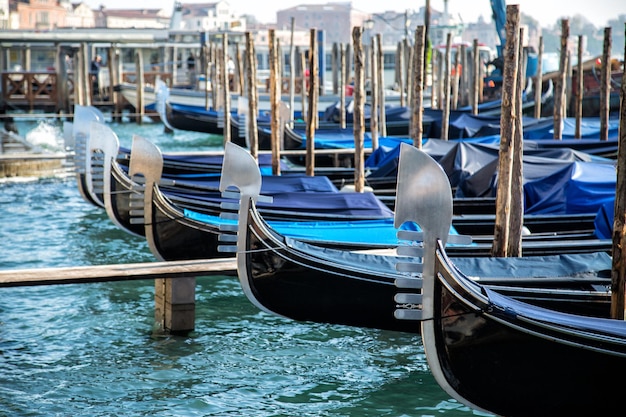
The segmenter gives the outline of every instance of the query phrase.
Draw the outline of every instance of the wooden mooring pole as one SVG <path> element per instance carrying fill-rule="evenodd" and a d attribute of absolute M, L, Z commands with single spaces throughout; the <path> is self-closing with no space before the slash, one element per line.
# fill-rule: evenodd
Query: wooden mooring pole
<path fill-rule="evenodd" d="M 625 319 L 626 297 L 625 293 L 626 289 L 626 106 L 624 102 L 626 99 L 626 72 L 623 72 L 620 91 L 622 104 L 620 110 L 619 142 L 617 160 L 617 173 L 616 192 L 614 210 L 614 218 L 612 238 L 612 291 L 611 318 L 618 319 Z M 626 35 L 626 23 L 624 26 L 624 32 Z"/>
<path fill-rule="evenodd" d="M 501 138 L 499 150 L 499 158 L 496 203 L 496 215 L 494 229 L 494 237 L 491 255 L 501 257 L 511 256 L 509 252 L 511 210 L 521 203 L 512 201 L 512 180 L 514 165 L 515 139 L 515 119 L 517 71 L 518 71 L 519 25 L 520 18 L 519 5 L 508 5 L 506 16 L 506 41 L 504 51 L 504 63 L 502 96 L 501 125 Z"/>

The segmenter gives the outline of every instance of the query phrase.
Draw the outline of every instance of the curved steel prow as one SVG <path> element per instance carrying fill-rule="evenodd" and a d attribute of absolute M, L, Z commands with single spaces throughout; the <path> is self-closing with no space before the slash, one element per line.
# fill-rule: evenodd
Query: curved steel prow
<path fill-rule="evenodd" d="M 92 173 L 91 164 L 92 163 L 89 149 L 89 139 L 92 122 L 105 123 L 104 116 L 96 107 L 88 106 L 76 105 L 74 111 L 74 120 L 72 124 L 72 140 L 74 148 L 74 163 L 79 191 L 84 199 L 88 202 L 99 207 L 105 206 L 100 199 L 94 199 L 91 195 L 89 191 Z"/>
<path fill-rule="evenodd" d="M 148 140 L 138 135 L 134 135 L 132 143 L 129 170 L 129 175 L 132 181 L 131 210 L 131 222 L 137 224 L 144 224 L 145 237 L 152 253 L 160 261 L 164 261 L 155 245 L 155 241 L 152 226 L 151 228 L 153 213 L 153 194 L 156 186 L 160 181 L 163 169 L 163 157 L 159 148 Z"/>
<path fill-rule="evenodd" d="M 249 210 L 254 201 L 272 202 L 271 197 L 260 196 L 262 177 L 257 162 L 248 151 L 228 141 L 225 145 L 225 151 L 219 188 L 224 198 L 239 199 L 238 203 L 228 202 L 222 202 L 221 207 L 227 209 L 237 209 L 237 225 L 227 224 L 220 225 L 220 233 L 219 241 L 225 244 L 219 246 L 218 250 L 222 252 L 236 252 L 238 276 L 242 289 L 249 300 L 260 309 L 272 313 L 257 301 L 250 286 L 247 274 L 246 258 L 248 218 Z M 220 217 L 226 219 L 234 219 L 227 213 L 221 213 Z M 239 194 L 229 190 L 233 187 L 237 187 Z M 236 246 L 232 245 L 236 242 Z"/>
<path fill-rule="evenodd" d="M 90 168 L 86 175 L 89 181 L 87 181 L 88 191 L 92 198 L 102 202 L 103 207 L 106 209 L 106 199 L 110 198 L 111 182 L 111 165 L 117 157 L 119 149 L 119 140 L 117 135 L 111 128 L 104 124 L 96 121 L 92 121 L 90 129 L 88 145 L 89 166 Z"/>
<path fill-rule="evenodd" d="M 440 165 L 424 152 L 408 144 L 401 144 L 398 172 L 394 226 L 398 228 L 408 222 L 416 223 L 421 228 L 421 232 L 406 230 L 399 230 L 398 239 L 413 242 L 409 245 L 398 246 L 397 254 L 422 259 L 421 263 L 414 261 L 398 262 L 395 267 L 399 272 L 408 273 L 406 277 L 396 279 L 395 286 L 404 290 L 410 289 L 411 293 L 402 291 L 395 295 L 395 301 L 401 306 L 393 313 L 398 320 L 423 320 L 426 314 L 425 297 L 427 285 L 432 285 L 432 279 L 427 279 L 434 275 L 435 250 L 438 240 L 446 243 L 450 231 L 453 209 L 453 200 L 449 180 Z"/>
<path fill-rule="evenodd" d="M 416 222 L 423 230 L 423 250 L 422 279 L 404 280 L 401 285 L 395 284 L 400 288 L 416 290 L 415 293 L 397 293 L 395 299 L 399 304 L 408 302 L 422 307 L 415 309 L 398 309 L 395 313 L 396 318 L 407 320 L 420 320 L 423 345 L 431 372 L 442 388 L 450 395 L 460 401 L 465 402 L 448 383 L 438 359 L 434 328 L 436 324 L 434 320 L 435 314 L 436 249 L 439 239 L 444 245 L 448 240 L 453 214 L 453 199 L 449 180 L 440 165 L 424 152 L 408 144 L 402 144 L 398 172 L 396 207 L 394 223 L 397 228 L 406 221 Z M 399 232 L 399 236 L 410 237 L 413 232 Z M 398 270 L 410 269 L 399 264 Z M 410 248 L 416 246 L 409 246 L 404 255 L 410 254 Z M 468 243 L 457 237 L 452 242 L 460 241 Z"/>
<path fill-rule="evenodd" d="M 222 193 L 230 187 L 236 187 L 241 194 L 241 197 L 248 197 L 257 200 L 260 194 L 262 179 L 260 171 L 257 162 L 247 150 L 231 142 L 226 142 L 225 147 L 224 157 L 219 188 Z"/>
<path fill-rule="evenodd" d="M 425 246 L 435 246 L 438 239 L 446 243 L 452 222 L 453 206 L 452 192 L 448 178 L 441 166 L 426 153 L 410 145 L 402 143 L 401 147 L 398 171 L 394 224 L 397 229 L 404 223 L 410 221 L 417 223 L 423 230 Z"/>
<path fill-rule="evenodd" d="M 160 79 L 157 79 L 155 83 L 156 103 L 156 107 L 160 118 L 165 127 L 171 131 L 174 131 L 174 128 L 169 123 L 167 119 L 166 104 L 170 94 L 168 85 Z"/>

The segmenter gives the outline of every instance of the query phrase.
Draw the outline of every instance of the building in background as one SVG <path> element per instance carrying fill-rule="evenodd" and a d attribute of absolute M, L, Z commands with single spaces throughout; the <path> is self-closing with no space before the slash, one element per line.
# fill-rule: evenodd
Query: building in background
<path fill-rule="evenodd" d="M 150 29 L 164 29 L 169 27 L 170 23 L 170 12 L 163 9 L 111 9 L 101 6 L 99 10 L 95 13 L 95 21 L 96 27 L 103 28 L 130 28 L 141 29 L 145 28 Z"/>
<path fill-rule="evenodd" d="M 284 29 L 290 29 L 292 16 L 295 20 L 295 28 L 301 30 L 306 30 L 314 28 L 324 31 L 325 35 L 326 44 L 331 45 L 334 43 L 348 43 L 352 41 L 352 28 L 355 26 L 363 26 L 364 22 L 370 18 L 370 14 L 353 8 L 351 2 L 343 2 L 339 3 L 313 4 L 305 4 L 277 11 L 277 28 Z"/>
<path fill-rule="evenodd" d="M 219 31 L 240 31 L 242 32 L 246 30 L 246 21 L 244 17 L 238 16 L 232 11 L 228 2 L 224 1 L 209 3 L 184 3 L 176 2 L 170 23 L 170 29 L 177 31 L 192 31 L 196 32 Z"/>

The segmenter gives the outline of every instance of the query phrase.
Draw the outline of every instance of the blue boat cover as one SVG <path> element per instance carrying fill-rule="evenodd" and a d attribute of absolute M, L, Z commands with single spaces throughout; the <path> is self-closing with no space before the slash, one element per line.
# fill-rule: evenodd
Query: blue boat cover
<path fill-rule="evenodd" d="M 337 187 L 325 176 L 310 176 L 303 174 L 291 174 L 282 176 L 266 175 L 262 175 L 261 193 L 267 195 L 290 192 L 338 192 Z M 201 190 L 218 191 L 221 178 L 221 174 L 216 173 L 211 175 L 207 175 L 202 178 L 194 178 L 182 177 L 182 179 L 177 178 L 175 182 L 176 186 L 201 189 Z"/>
<path fill-rule="evenodd" d="M 371 218 L 392 219 L 394 213 L 372 193 L 342 192 L 326 192 L 322 193 L 310 192 L 285 192 L 281 193 L 267 193 L 273 197 L 273 203 L 257 202 L 257 208 L 289 213 L 323 214 L 330 216 L 349 216 L 357 218 Z M 222 202 L 230 200 L 222 198 L 218 192 L 208 192 L 200 193 L 196 191 L 186 192 L 175 189 L 170 190 L 162 190 L 166 196 L 178 197 L 199 202 L 211 203 L 213 207 L 218 206 Z"/>
<path fill-rule="evenodd" d="M 274 230 L 284 236 L 308 242 L 316 242 L 337 243 L 349 245 L 360 245 L 374 247 L 397 247 L 401 241 L 397 237 L 398 230 L 394 226 L 393 218 L 388 219 L 347 221 L 303 221 L 299 222 L 281 221 L 268 221 L 267 224 Z M 228 224 L 233 225 L 237 224 L 237 220 L 227 220 L 214 216 L 202 214 L 189 210 L 184 210 L 185 216 L 217 227 L 221 224 Z M 416 224 L 405 224 L 399 229 L 404 230 L 420 230 Z M 451 234 L 459 234 L 451 226 Z"/>

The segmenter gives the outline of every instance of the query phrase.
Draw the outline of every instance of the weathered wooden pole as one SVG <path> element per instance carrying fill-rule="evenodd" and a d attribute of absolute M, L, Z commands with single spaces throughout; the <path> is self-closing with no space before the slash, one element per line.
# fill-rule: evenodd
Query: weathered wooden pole
<path fill-rule="evenodd" d="M 611 318 L 623 320 L 625 318 L 626 298 L 625 294 L 626 288 L 626 101 L 626 71 L 622 76 L 620 91 L 621 97 L 619 136 L 619 140 L 617 162 L 617 171 L 616 192 L 614 208 L 614 219 L 612 237 L 612 279 L 611 292 L 612 296 L 611 309 Z M 624 26 L 624 33 L 626 37 L 626 23 Z"/>
<path fill-rule="evenodd" d="M 604 30 L 604 34 L 603 51 L 601 73 L 600 98 L 600 140 L 604 141 L 608 140 L 610 101 L 611 79 L 611 34 L 612 28 L 607 26 Z"/>
<path fill-rule="evenodd" d="M 561 34 L 559 70 L 559 75 L 556 82 L 554 98 L 553 123 L 554 129 L 553 137 L 558 140 L 562 139 L 562 123 L 564 116 L 566 77 L 567 73 L 566 69 L 567 65 L 567 41 L 569 37 L 569 21 L 566 19 L 562 19 L 561 24 L 562 30 Z"/>
<path fill-rule="evenodd" d="M 117 63 L 115 59 L 114 47 L 110 46 L 107 50 L 107 66 L 109 74 L 109 84 L 107 90 L 107 94 L 108 98 L 106 101 L 114 102 L 114 86 L 119 85 L 116 71 L 117 67 Z M 101 100 L 105 101 L 104 97 Z"/>
<path fill-rule="evenodd" d="M 57 43 L 56 48 L 55 66 L 57 69 L 57 101 L 56 108 L 58 113 L 60 114 L 69 112 L 69 106 L 68 75 L 68 71 L 66 59 L 67 52 L 66 48 L 58 44 Z"/>
<path fill-rule="evenodd" d="M 113 122 L 122 122 L 123 103 L 122 96 L 120 92 L 114 91 L 114 105 Z M 120 48 L 115 48 L 115 59 L 116 67 L 115 71 L 116 73 L 116 85 L 122 84 L 123 79 L 123 72 L 124 72 L 121 52 Z"/>
<path fill-rule="evenodd" d="M 340 82 L 339 78 L 341 77 L 340 58 L 340 48 L 343 48 L 342 44 L 338 44 L 337 42 L 333 42 L 332 48 L 331 59 L 332 86 L 333 94 L 337 95 L 340 94 L 339 90 L 340 86 Z"/>
<path fill-rule="evenodd" d="M 518 41 L 518 53 L 516 62 L 514 64 L 517 68 L 517 74 L 515 88 L 515 96 L 514 117 L 513 121 L 514 125 L 513 134 L 514 136 L 512 150 L 511 199 L 511 212 L 508 226 L 509 230 L 507 248 L 508 256 L 513 257 L 518 257 L 522 255 L 522 236 L 524 204 L 523 175 L 523 141 L 522 106 L 523 98 L 522 96 L 526 79 L 524 67 L 523 63 L 524 59 L 524 50 L 522 46 L 522 41 L 524 38 L 524 29 L 520 26 Z"/>
<path fill-rule="evenodd" d="M 467 57 L 467 47 L 464 43 L 461 46 L 461 57 L 460 64 L 461 68 L 459 94 L 459 99 L 462 106 L 466 106 L 469 102 L 468 86 L 469 84 L 468 76 L 470 73 L 468 66 Z"/>
<path fill-rule="evenodd" d="M 223 88 L 222 87 L 223 101 L 224 127 L 223 140 L 224 144 L 231 141 L 231 114 L 230 91 L 229 84 L 230 84 L 228 68 L 228 61 L 229 57 L 228 52 L 228 37 L 227 33 L 224 33 L 222 39 L 222 51 L 220 58 L 222 79 L 221 81 Z"/>
<path fill-rule="evenodd" d="M 471 93 L 471 100 L 472 114 L 477 116 L 478 112 L 478 106 L 479 102 L 480 88 L 481 68 L 480 57 L 478 49 L 478 40 L 474 38 L 473 43 L 473 75 Z"/>
<path fill-rule="evenodd" d="M 404 77 L 404 72 L 403 74 L 404 66 L 404 58 L 403 43 L 399 42 L 397 45 L 397 49 L 396 53 L 397 59 L 395 67 L 397 75 L 397 84 L 399 89 L 400 95 L 400 106 L 405 106 Z"/>
<path fill-rule="evenodd" d="M 346 58 L 346 66 L 347 64 L 345 75 L 345 80 L 344 80 L 346 85 L 349 85 L 351 80 L 352 74 L 352 48 L 351 43 L 347 43 L 346 46 L 345 52 Z"/>
<path fill-rule="evenodd" d="M 379 108 L 379 119 L 380 133 L 383 138 L 387 136 L 386 122 L 385 101 L 384 63 L 382 34 L 378 33 L 376 36 L 377 45 L 378 73 Z M 372 149 L 374 150 L 378 148 L 378 140 L 372 140 Z"/>
<path fill-rule="evenodd" d="M 538 51 L 538 55 L 537 72 L 534 79 L 535 83 L 534 88 L 534 118 L 541 118 L 542 96 L 542 89 L 543 71 L 542 67 L 543 51 L 544 47 L 543 42 L 543 36 L 540 36 L 539 39 Z"/>
<path fill-rule="evenodd" d="M 415 81 L 412 75 L 413 74 L 414 58 L 413 56 L 414 52 L 414 48 L 410 44 L 407 38 L 406 47 L 408 48 L 407 57 L 407 68 L 406 73 L 407 75 L 406 80 L 407 106 L 410 106 L 413 101 L 413 96 L 412 98 L 414 88 L 413 84 Z"/>
<path fill-rule="evenodd" d="M 438 75 L 437 79 L 438 109 L 443 110 L 444 108 L 445 92 L 444 94 L 445 84 L 445 70 L 446 72 L 445 65 L 446 67 L 445 58 L 445 51 L 443 52 L 438 51 L 438 60 L 437 64 L 438 68 L 437 71 Z"/>
<path fill-rule="evenodd" d="M 81 86 L 80 90 L 81 96 L 81 104 L 88 106 L 92 104 L 91 98 L 92 96 L 92 89 L 91 78 L 89 68 L 90 64 L 88 52 L 88 48 L 86 43 L 81 43 L 80 50 L 80 57 L 79 61 L 81 74 L 78 80 Z"/>
<path fill-rule="evenodd" d="M 578 52 L 577 59 L 578 57 L 577 70 L 576 85 L 575 108 L 575 117 L 576 121 L 575 130 L 575 138 L 580 139 L 582 135 L 581 136 L 582 120 L 582 111 L 583 93 L 584 95 L 583 87 L 583 36 L 579 34 L 578 39 Z"/>
<path fill-rule="evenodd" d="M 430 0 L 425 0 L 424 13 L 425 41 L 424 39 L 424 56 L 423 60 L 424 64 L 424 84 L 423 88 L 425 91 L 427 84 L 427 75 L 429 68 L 431 72 L 431 90 L 432 88 L 432 77 L 434 73 L 432 71 L 432 51 L 431 54 L 431 58 L 430 63 L 428 59 L 428 55 L 431 50 L 430 31 L 429 33 L 431 13 Z M 431 107 L 432 105 L 432 99 L 434 98 L 434 94 L 431 93 Z M 430 68 L 427 67 L 430 65 Z"/>
<path fill-rule="evenodd" d="M 294 121 L 295 101 L 295 48 L 294 41 L 295 21 L 295 17 L 291 17 L 290 24 L 290 36 L 289 59 L 289 111 L 290 115 L 289 119 L 291 128 L 293 126 Z"/>
<path fill-rule="evenodd" d="M 364 115 L 365 93 L 364 86 L 365 82 L 364 71 L 364 56 L 362 44 L 362 27 L 355 26 L 352 31 L 352 35 L 354 52 L 354 69 L 355 73 L 354 94 L 354 103 L 353 124 L 355 151 L 354 160 L 354 186 L 356 192 L 364 192 Z"/>
<path fill-rule="evenodd" d="M 205 76 L 205 89 L 204 87 L 205 110 L 210 110 L 210 84 L 209 77 L 210 79 L 209 70 L 211 64 L 210 61 L 210 50 L 209 45 L 206 43 L 202 45 L 202 52 L 203 50 L 202 56 L 204 61 L 203 64 Z"/>
<path fill-rule="evenodd" d="M 346 126 L 346 98 L 345 77 L 346 65 L 344 45 L 342 43 L 338 43 L 339 65 L 339 85 L 340 107 L 339 109 L 340 113 L 340 128 L 345 130 Z"/>
<path fill-rule="evenodd" d="M 214 110 L 217 111 L 219 106 L 219 96 L 218 92 L 220 83 L 217 82 L 217 49 L 213 43 L 209 43 L 210 67 L 211 93 L 211 104 Z"/>
<path fill-rule="evenodd" d="M 258 140 L 257 119 L 256 115 L 258 111 L 257 109 L 258 103 L 257 104 L 258 96 L 256 78 L 256 59 L 254 43 L 254 38 L 250 32 L 245 32 L 245 39 L 246 44 L 245 57 L 246 81 L 248 104 L 248 112 L 246 120 L 247 128 L 247 134 L 251 156 L 258 160 Z"/>
<path fill-rule="evenodd" d="M 450 87 L 451 83 L 450 79 L 451 67 L 451 33 L 447 33 L 446 40 L 446 45 L 443 68 L 444 72 L 443 92 L 442 115 L 441 140 L 448 140 L 449 138 L 450 103 Z"/>
<path fill-rule="evenodd" d="M 301 78 L 301 111 L 302 117 L 305 121 L 305 125 L 308 123 L 307 110 L 307 87 L 308 79 L 306 75 L 306 68 L 307 68 L 305 52 L 303 50 L 300 54 Z"/>
<path fill-rule="evenodd" d="M 235 84 L 237 87 L 237 92 L 243 96 L 245 89 L 245 79 L 243 65 L 242 53 L 240 49 L 239 42 L 235 43 L 235 75 L 237 79 Z"/>
<path fill-rule="evenodd" d="M 411 95 L 412 99 L 410 106 L 411 110 L 411 137 L 413 140 L 413 145 L 419 149 L 422 149 L 423 135 L 423 93 L 424 85 L 423 81 L 424 75 L 424 58 L 425 26 L 417 26 L 415 33 L 415 42 L 413 56 L 413 66 L 412 64 L 413 82 L 412 84 L 413 90 Z"/>
<path fill-rule="evenodd" d="M 279 112 L 280 90 L 280 84 L 278 66 L 278 51 L 275 32 L 275 29 L 269 29 L 268 33 L 269 47 L 269 51 L 270 81 L 269 85 L 270 91 L 270 109 L 271 131 L 272 172 L 275 176 L 280 174 L 280 118 Z"/>
<path fill-rule="evenodd" d="M 371 42 L 371 68 L 370 97 L 370 135 L 372 142 L 378 142 L 379 132 L 379 101 L 380 91 L 378 87 L 378 79 L 379 81 L 378 73 L 380 70 L 378 66 L 378 49 L 376 37 L 372 37 Z"/>
<path fill-rule="evenodd" d="M 306 174 L 310 176 L 314 176 L 315 160 L 315 134 L 317 110 L 318 81 L 318 72 L 317 29 L 311 27 L 310 32 L 309 65 L 309 72 L 310 76 L 309 87 L 309 100 L 306 131 Z"/>
<path fill-rule="evenodd" d="M 144 78 L 143 55 L 141 49 L 138 49 L 135 53 L 136 81 L 136 92 L 137 96 L 135 105 L 136 113 L 135 119 L 137 124 L 142 124 L 145 113 L 144 90 L 144 85 L 145 81 Z"/>
<path fill-rule="evenodd" d="M 451 108 L 452 110 L 456 110 L 458 105 L 459 99 L 460 74 L 460 58 L 461 48 L 457 46 L 456 50 L 453 68 L 454 68 L 454 75 L 452 79 Z"/>
<path fill-rule="evenodd" d="M 515 107 L 516 101 L 515 96 L 517 75 L 517 71 L 519 24 L 520 17 L 519 5 L 508 5 L 506 9 L 506 40 L 504 50 L 504 65 L 502 89 L 501 132 L 499 155 L 496 204 L 496 215 L 494 229 L 494 238 L 491 252 L 492 256 L 504 257 L 509 256 L 508 247 L 510 229 L 509 224 L 512 204 L 511 199 L 511 189 L 515 132 Z"/>

